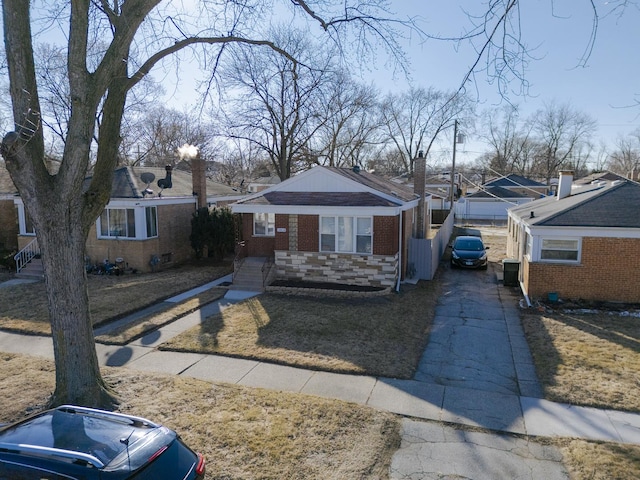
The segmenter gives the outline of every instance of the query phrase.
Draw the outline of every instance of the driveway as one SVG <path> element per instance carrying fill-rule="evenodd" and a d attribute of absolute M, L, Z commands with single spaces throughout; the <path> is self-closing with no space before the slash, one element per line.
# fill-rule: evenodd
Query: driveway
<path fill-rule="evenodd" d="M 490 431 L 523 424 L 522 413 L 518 400 L 520 396 L 542 398 L 542 392 L 536 377 L 529 349 L 521 327 L 517 308 L 519 296 L 497 280 L 497 275 L 501 270 L 499 252 L 489 250 L 491 263 L 488 270 L 453 270 L 444 262 L 437 280 L 442 282 L 443 292 L 436 307 L 432 332 L 414 378 L 418 382 L 445 387 L 445 420 L 455 423 L 476 425 L 483 430 L 454 427 L 447 424 L 405 419 L 402 426 L 402 443 L 392 460 L 391 479 L 453 479 L 569 479 L 562 462 L 562 455 L 555 447 L 542 445 L 525 436 L 501 434 Z"/>

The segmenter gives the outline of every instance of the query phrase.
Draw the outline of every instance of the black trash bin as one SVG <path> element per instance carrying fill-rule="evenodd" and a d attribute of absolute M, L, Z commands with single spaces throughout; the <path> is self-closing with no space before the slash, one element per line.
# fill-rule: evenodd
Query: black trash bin
<path fill-rule="evenodd" d="M 505 259 L 502 261 L 503 267 L 503 284 L 506 286 L 518 286 L 519 269 L 520 263 L 517 259 Z"/>

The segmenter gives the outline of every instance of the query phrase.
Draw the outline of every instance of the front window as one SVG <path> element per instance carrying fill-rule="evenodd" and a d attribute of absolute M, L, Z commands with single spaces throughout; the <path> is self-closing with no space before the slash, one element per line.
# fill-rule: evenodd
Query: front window
<path fill-rule="evenodd" d="M 254 236 L 275 236 L 275 213 L 254 213 Z"/>
<path fill-rule="evenodd" d="M 100 233 L 102 237 L 118 237 L 135 238 L 136 236 L 135 221 L 135 213 L 134 209 L 116 208 L 110 208 L 104 210 L 100 217 Z"/>
<path fill-rule="evenodd" d="M 579 255 L 579 243 L 578 239 L 542 239 L 541 253 L 540 260 L 555 261 L 571 261 L 575 262 L 578 261 Z"/>
<path fill-rule="evenodd" d="M 320 251 L 324 251 L 350 253 L 363 253 L 368 254 L 372 253 L 372 217 L 339 217 L 321 217 L 320 228 Z"/>

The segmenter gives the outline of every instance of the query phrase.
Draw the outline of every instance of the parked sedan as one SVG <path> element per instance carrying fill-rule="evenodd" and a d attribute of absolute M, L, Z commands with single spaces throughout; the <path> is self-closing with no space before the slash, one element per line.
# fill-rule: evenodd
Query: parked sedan
<path fill-rule="evenodd" d="M 149 480 L 203 480 L 205 475 L 205 462 L 203 457 L 190 449 L 173 430 L 139 417 L 93 409 L 66 405 L 58 408 L 42 412 L 19 422 L 0 429 L 0 479 L 38 480 L 43 479 L 69 480 L 78 479 L 122 480 L 126 479 Z"/>
<path fill-rule="evenodd" d="M 451 267 L 475 268 L 486 269 L 488 264 L 486 251 L 489 247 L 486 248 L 481 238 L 476 236 L 458 236 L 451 246 Z"/>

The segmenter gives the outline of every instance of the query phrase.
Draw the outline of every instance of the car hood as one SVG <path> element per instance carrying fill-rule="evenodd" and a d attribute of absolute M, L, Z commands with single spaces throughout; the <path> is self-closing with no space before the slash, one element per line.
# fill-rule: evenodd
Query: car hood
<path fill-rule="evenodd" d="M 459 258 L 466 259 L 478 259 L 485 255 L 485 251 L 479 251 L 459 250 L 454 250 L 454 252 Z"/>

